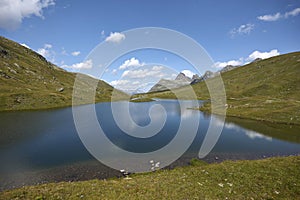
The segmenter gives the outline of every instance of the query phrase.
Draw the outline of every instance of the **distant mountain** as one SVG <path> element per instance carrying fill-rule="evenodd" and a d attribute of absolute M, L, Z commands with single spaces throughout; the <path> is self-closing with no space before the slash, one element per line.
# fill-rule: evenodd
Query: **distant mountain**
<path fill-rule="evenodd" d="M 0 110 L 11 110 L 34 109 L 51 108 L 55 107 L 70 106 L 72 102 L 73 85 L 77 73 L 70 73 L 56 66 L 48 61 L 41 55 L 17 43 L 3 37 L 0 37 Z M 95 99 L 97 102 L 102 101 L 110 101 L 111 94 L 114 88 L 103 81 L 99 81 L 97 86 Z M 127 96 L 122 92 L 118 91 L 117 93 L 122 97 Z M 84 81 L 81 83 L 89 87 L 89 81 Z M 97 80 L 85 75 L 86 80 Z M 94 88 L 91 85 L 90 88 Z"/>
<path fill-rule="evenodd" d="M 175 88 L 181 87 L 187 85 L 189 85 L 191 83 L 192 79 L 186 76 L 184 73 L 180 72 L 174 80 L 172 80 L 162 79 L 149 90 L 149 92 L 153 92 L 162 91 Z"/>
<path fill-rule="evenodd" d="M 153 92 L 164 91 L 170 89 L 176 88 L 191 84 L 192 85 L 198 83 L 207 79 L 215 77 L 217 74 L 229 71 L 234 69 L 240 66 L 237 66 L 228 65 L 216 72 L 209 71 L 209 70 L 205 72 L 202 76 L 197 75 L 199 74 L 194 74 L 192 78 L 191 78 L 187 76 L 182 72 L 179 73 L 175 79 L 176 80 L 170 80 L 162 79 L 149 90 L 149 92 Z"/>
<path fill-rule="evenodd" d="M 220 70 L 218 71 L 222 73 L 225 72 L 232 70 L 240 66 L 236 66 L 228 65 L 226 66 Z"/>
<path fill-rule="evenodd" d="M 180 81 L 188 83 L 192 81 L 193 80 L 184 74 L 185 73 L 180 72 L 175 79 L 175 81 Z"/>
<path fill-rule="evenodd" d="M 207 71 L 204 73 L 205 74 L 200 77 L 197 75 L 197 77 L 195 76 L 191 82 L 190 84 L 192 85 L 199 82 L 206 80 L 206 79 L 214 77 L 216 74 L 216 73 L 209 71 Z"/>

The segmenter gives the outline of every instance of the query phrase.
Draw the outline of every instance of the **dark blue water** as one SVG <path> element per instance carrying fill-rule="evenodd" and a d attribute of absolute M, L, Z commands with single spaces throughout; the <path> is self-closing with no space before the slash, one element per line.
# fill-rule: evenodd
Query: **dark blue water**
<path fill-rule="evenodd" d="M 88 152 L 82 143 L 77 133 L 74 123 L 72 113 L 72 108 L 62 108 L 62 109 L 20 112 L 8 112 L 0 113 L 0 177 L 29 172 L 33 172 L 46 169 L 65 166 L 71 166 L 77 163 L 83 163 L 95 160 L 92 155 Z M 181 117 L 185 116 L 185 120 L 192 120 L 195 115 L 200 113 L 200 118 L 198 132 L 193 142 L 188 150 L 183 156 L 189 158 L 197 156 L 210 122 L 210 115 L 206 115 L 196 110 L 182 109 L 177 100 L 165 100 L 161 101 L 138 103 L 130 103 L 130 114 L 135 123 L 141 126 L 145 126 L 151 123 L 149 115 L 149 108 L 155 104 L 159 104 L 165 108 L 167 115 L 166 121 L 164 126 L 158 133 L 151 137 L 147 138 L 139 138 L 128 135 L 121 130 L 116 124 L 113 118 L 111 111 L 111 103 L 102 103 L 96 104 L 96 109 L 98 120 L 101 126 L 109 139 L 116 145 L 127 151 L 138 153 L 143 153 L 160 149 L 172 141 L 174 138 L 178 129 Z M 264 155 L 287 155 L 300 153 L 300 146 L 299 141 L 295 136 L 299 131 L 299 127 L 282 125 L 278 127 L 261 122 L 235 119 L 227 119 L 220 137 L 217 143 L 207 158 L 217 156 L 219 157 L 241 159 L 249 157 L 260 157 Z M 188 127 L 185 134 L 191 134 Z M 284 137 L 278 137 L 276 136 L 284 135 Z M 219 126 L 216 122 L 215 126 Z"/>

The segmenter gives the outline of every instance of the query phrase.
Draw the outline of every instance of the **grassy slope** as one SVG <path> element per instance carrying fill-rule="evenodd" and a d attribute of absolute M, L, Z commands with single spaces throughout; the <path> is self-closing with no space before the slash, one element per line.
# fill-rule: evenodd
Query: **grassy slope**
<path fill-rule="evenodd" d="M 227 72 L 221 74 L 225 87 L 228 107 L 227 112 L 227 116 L 234 116 L 244 118 L 248 118 L 273 122 L 293 124 L 300 124 L 300 52 L 295 52 L 251 63 Z M 193 85 L 193 87 L 199 99 L 209 99 L 210 97 L 204 81 Z M 170 91 L 163 91 L 165 92 L 149 93 L 147 97 L 154 98 L 176 98 Z M 210 104 L 207 104 L 201 109 L 205 111 L 210 111 Z M 186 92 L 184 87 L 177 90 L 182 93 Z"/>
<path fill-rule="evenodd" d="M 7 39 L 0 37 L 0 111 L 9 110 L 40 109 L 66 106 L 70 106 L 72 102 L 72 98 L 73 86 L 76 75 L 75 73 L 71 73 L 57 67 L 45 59 L 45 58 L 31 50 L 24 47 L 19 44 Z M 111 93 L 114 88 L 103 81 L 99 81 L 96 96 L 96 101 L 110 101 Z M 118 93 L 122 97 L 127 96 L 120 92 Z M 65 89 L 59 93 L 59 88 L 63 88 Z M 88 82 L 82 83 L 89 87 Z M 89 76 L 85 78 L 92 80 Z"/>
<path fill-rule="evenodd" d="M 0 199 L 205 199 L 244 199 L 300 199 L 300 186 L 299 188 L 300 173 L 299 169 L 300 163 L 300 156 L 289 156 L 291 157 L 272 158 L 263 160 L 249 161 L 228 161 L 218 164 L 212 164 L 206 165 L 199 162 L 194 162 L 194 166 L 181 167 L 173 170 L 162 170 L 152 173 L 132 175 L 130 180 L 122 179 L 96 180 L 77 182 L 66 182 L 56 183 L 34 186 L 29 186 L 14 190 L 0 193 Z"/>

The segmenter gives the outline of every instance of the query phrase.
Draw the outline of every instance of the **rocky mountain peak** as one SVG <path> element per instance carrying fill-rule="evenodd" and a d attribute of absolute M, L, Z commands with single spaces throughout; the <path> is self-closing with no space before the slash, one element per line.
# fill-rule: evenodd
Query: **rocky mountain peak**
<path fill-rule="evenodd" d="M 187 77 L 183 72 L 180 72 L 175 79 L 175 80 L 180 81 L 182 81 L 191 82 L 191 78 Z"/>

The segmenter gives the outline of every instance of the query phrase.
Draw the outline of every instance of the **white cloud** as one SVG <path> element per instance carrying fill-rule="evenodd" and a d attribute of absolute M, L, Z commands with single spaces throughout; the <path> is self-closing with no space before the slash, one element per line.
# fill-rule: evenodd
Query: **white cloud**
<path fill-rule="evenodd" d="M 139 81 L 135 81 L 131 83 L 134 85 L 139 85 L 141 83 Z"/>
<path fill-rule="evenodd" d="M 300 8 L 297 8 L 289 12 L 286 12 L 284 16 L 286 17 L 284 18 L 287 18 L 291 16 L 294 17 L 300 14 Z"/>
<path fill-rule="evenodd" d="M 254 24 L 253 24 L 247 23 L 249 24 L 244 24 L 242 25 L 238 28 L 233 28 L 230 32 L 231 36 L 233 36 L 237 34 L 241 35 L 246 34 L 250 34 L 250 33 L 254 28 Z"/>
<path fill-rule="evenodd" d="M 79 69 L 91 69 L 93 65 L 92 60 L 86 60 L 88 61 L 77 63 L 76 63 L 70 66 L 66 65 L 63 65 L 62 68 L 66 68 Z"/>
<path fill-rule="evenodd" d="M 265 52 L 255 51 L 248 56 L 247 60 L 254 60 L 258 58 L 264 59 L 279 55 L 280 55 L 279 51 L 276 49 L 274 49 L 269 52 Z"/>
<path fill-rule="evenodd" d="M 277 13 L 273 15 L 266 15 L 256 17 L 260 20 L 265 21 L 276 21 L 282 17 L 280 13 Z"/>
<path fill-rule="evenodd" d="M 123 40 L 125 39 L 125 35 L 122 33 L 116 32 L 112 33 L 112 31 L 109 36 L 105 39 L 105 41 L 115 43 L 119 43 Z"/>
<path fill-rule="evenodd" d="M 23 19 L 32 15 L 34 15 L 43 18 L 43 9 L 53 5 L 55 4 L 55 0 L 1 0 L 0 5 L 0 28 L 6 29 L 9 30 L 13 30 L 17 28 L 22 22 Z"/>
<path fill-rule="evenodd" d="M 31 49 L 29 46 L 24 43 L 20 43 L 21 45 L 29 49 Z"/>
<path fill-rule="evenodd" d="M 80 55 L 81 52 L 79 51 L 75 51 L 71 53 L 73 56 L 77 56 Z"/>
<path fill-rule="evenodd" d="M 165 67 L 161 66 L 154 66 L 153 65 L 152 70 L 156 71 L 160 71 Z"/>
<path fill-rule="evenodd" d="M 227 65 L 238 66 L 244 65 L 249 63 L 258 58 L 265 59 L 275 56 L 280 55 L 280 52 L 276 49 L 274 49 L 268 52 L 263 52 L 257 51 L 257 50 L 251 53 L 247 58 L 243 58 L 243 57 L 237 60 L 232 60 L 225 62 L 218 62 L 214 63 L 213 67 L 216 68 L 223 68 L 227 66 Z"/>
<path fill-rule="evenodd" d="M 122 79 L 120 80 L 115 80 L 110 82 L 110 84 L 114 87 L 124 91 L 128 93 L 136 93 L 145 92 L 149 91 L 149 89 L 158 81 L 154 82 L 150 82 L 146 81 L 146 83 L 144 80 L 138 81 L 140 80 L 134 81 L 130 79 Z"/>
<path fill-rule="evenodd" d="M 110 84 L 115 87 L 129 84 L 131 82 L 128 80 L 114 80 L 116 81 L 111 81 Z"/>
<path fill-rule="evenodd" d="M 294 10 L 287 12 L 286 12 L 283 14 L 279 13 L 278 11 L 278 13 L 271 15 L 273 14 L 264 15 L 256 17 L 260 20 L 268 22 L 275 21 L 280 20 L 278 19 L 284 18 L 286 19 L 290 17 L 294 17 L 300 14 L 300 8 L 295 8 Z"/>
<path fill-rule="evenodd" d="M 215 68 L 223 68 L 227 66 L 227 65 L 238 66 L 243 64 L 243 58 L 238 59 L 240 60 L 232 60 L 225 62 L 216 62 L 214 65 Z"/>
<path fill-rule="evenodd" d="M 133 57 L 133 58 L 127 60 L 118 68 L 121 70 L 123 70 L 129 67 L 138 67 L 146 65 L 144 64 L 146 63 L 142 63 L 137 59 Z"/>
<path fill-rule="evenodd" d="M 137 70 L 128 70 L 124 71 L 121 77 L 123 78 L 127 77 L 125 78 L 133 78 L 137 79 L 142 78 L 157 77 L 161 77 L 165 75 L 160 72 L 162 71 L 157 70 L 141 69 Z"/>
<path fill-rule="evenodd" d="M 51 44 L 45 44 L 45 46 L 44 44 L 45 48 L 49 49 L 53 47 L 52 46 Z"/>
<path fill-rule="evenodd" d="M 117 69 L 113 69 L 111 73 L 114 75 L 117 75 L 118 72 Z"/>
<path fill-rule="evenodd" d="M 170 77 L 174 78 L 178 76 L 179 75 L 174 73 L 170 75 L 172 76 Z"/>
<path fill-rule="evenodd" d="M 180 72 L 184 73 L 187 77 L 192 78 L 195 73 L 194 73 L 189 70 L 184 70 Z"/>
<path fill-rule="evenodd" d="M 38 53 L 44 57 L 48 59 L 53 59 L 55 53 L 53 53 L 55 52 L 51 50 L 52 46 L 51 44 L 44 44 L 44 47 L 43 48 L 39 48 L 37 51 L 37 53 Z"/>

